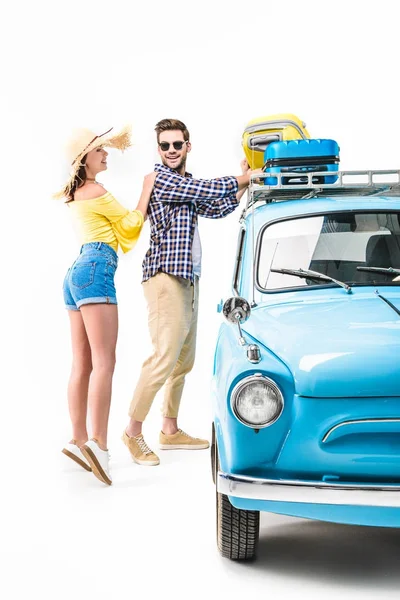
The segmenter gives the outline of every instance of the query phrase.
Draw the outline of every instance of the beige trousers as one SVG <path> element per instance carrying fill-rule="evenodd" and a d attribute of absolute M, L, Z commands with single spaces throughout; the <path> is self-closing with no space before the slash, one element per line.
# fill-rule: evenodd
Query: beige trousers
<path fill-rule="evenodd" d="M 164 399 L 162 410 L 163 416 L 177 418 L 186 374 L 190 372 L 194 364 L 197 327 L 199 282 L 197 277 L 194 284 L 185 279 L 160 272 L 142 284 L 148 308 L 148 320 L 149 330 L 153 346 L 153 354 L 143 363 L 142 368 L 129 410 L 129 416 L 138 421 L 144 421 L 149 411 L 155 396 L 165 383 Z"/>

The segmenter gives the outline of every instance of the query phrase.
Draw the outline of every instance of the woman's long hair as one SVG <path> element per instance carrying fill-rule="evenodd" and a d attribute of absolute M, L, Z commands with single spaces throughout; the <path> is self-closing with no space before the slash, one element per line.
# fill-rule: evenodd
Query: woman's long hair
<path fill-rule="evenodd" d="M 86 181 L 87 177 L 85 166 L 87 155 L 85 155 L 80 162 L 81 164 L 75 176 L 71 186 L 66 194 L 67 199 L 66 203 L 70 202 L 74 200 L 74 195 L 77 189 L 83 186 Z"/>

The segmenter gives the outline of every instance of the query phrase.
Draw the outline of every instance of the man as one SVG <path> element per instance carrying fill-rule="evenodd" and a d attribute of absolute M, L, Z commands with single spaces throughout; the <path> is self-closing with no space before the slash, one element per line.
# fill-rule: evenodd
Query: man
<path fill-rule="evenodd" d="M 187 155 L 191 150 L 189 133 L 184 123 L 178 120 L 165 119 L 156 124 L 158 150 L 162 163 L 155 166 L 157 174 L 148 210 L 151 231 L 150 236 L 150 245 L 143 262 L 143 287 L 148 307 L 148 323 L 154 351 L 152 355 L 144 362 L 129 410 L 130 421 L 122 437 L 136 463 L 148 466 L 160 464 L 159 458 L 147 445 L 142 434 L 142 426 L 157 392 L 165 383 L 162 430 L 160 434 L 160 449 L 202 449 L 210 447 L 208 441 L 192 437 L 178 428 L 177 418 L 186 374 L 190 372 L 194 364 L 197 323 L 199 278 L 201 273 L 201 247 L 197 223 L 197 215 L 212 218 L 221 218 L 226 216 L 238 206 L 240 198 L 248 185 L 251 172 L 246 161 L 242 161 L 243 175 L 236 177 L 229 176 L 210 180 L 194 180 L 186 170 Z"/>

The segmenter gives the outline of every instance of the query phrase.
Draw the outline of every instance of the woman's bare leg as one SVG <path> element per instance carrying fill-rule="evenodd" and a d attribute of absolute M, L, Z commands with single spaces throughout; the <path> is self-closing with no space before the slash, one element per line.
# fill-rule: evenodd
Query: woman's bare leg
<path fill-rule="evenodd" d="M 92 372 L 89 385 L 88 401 L 91 414 L 92 432 L 92 437 L 96 439 L 100 448 L 106 451 L 107 447 L 107 436 L 112 387 L 112 381 L 115 365 L 115 354 L 118 331 L 118 314 L 117 305 L 109 304 L 89 304 L 81 306 L 81 311 L 91 350 L 92 364 Z"/>
<path fill-rule="evenodd" d="M 68 387 L 68 402 L 69 410 L 72 426 L 72 437 L 76 442 L 79 447 L 86 442 L 88 438 L 87 429 L 87 405 L 89 381 L 92 368 L 91 351 L 83 320 L 80 311 L 76 311 L 68 310 L 69 315 L 71 332 L 72 351 L 73 357 L 71 372 Z"/>

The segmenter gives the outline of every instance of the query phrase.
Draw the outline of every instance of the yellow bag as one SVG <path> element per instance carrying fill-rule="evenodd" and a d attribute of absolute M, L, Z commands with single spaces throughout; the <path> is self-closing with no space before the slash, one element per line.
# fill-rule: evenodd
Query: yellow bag
<path fill-rule="evenodd" d="M 283 113 L 270 116 L 258 118 L 253 120 L 248 123 L 243 133 L 242 140 L 242 144 L 248 163 L 252 169 L 262 168 L 264 164 L 264 153 L 268 144 L 274 141 L 280 141 L 310 138 L 309 134 L 304 123 L 295 115 L 288 113 Z"/>

